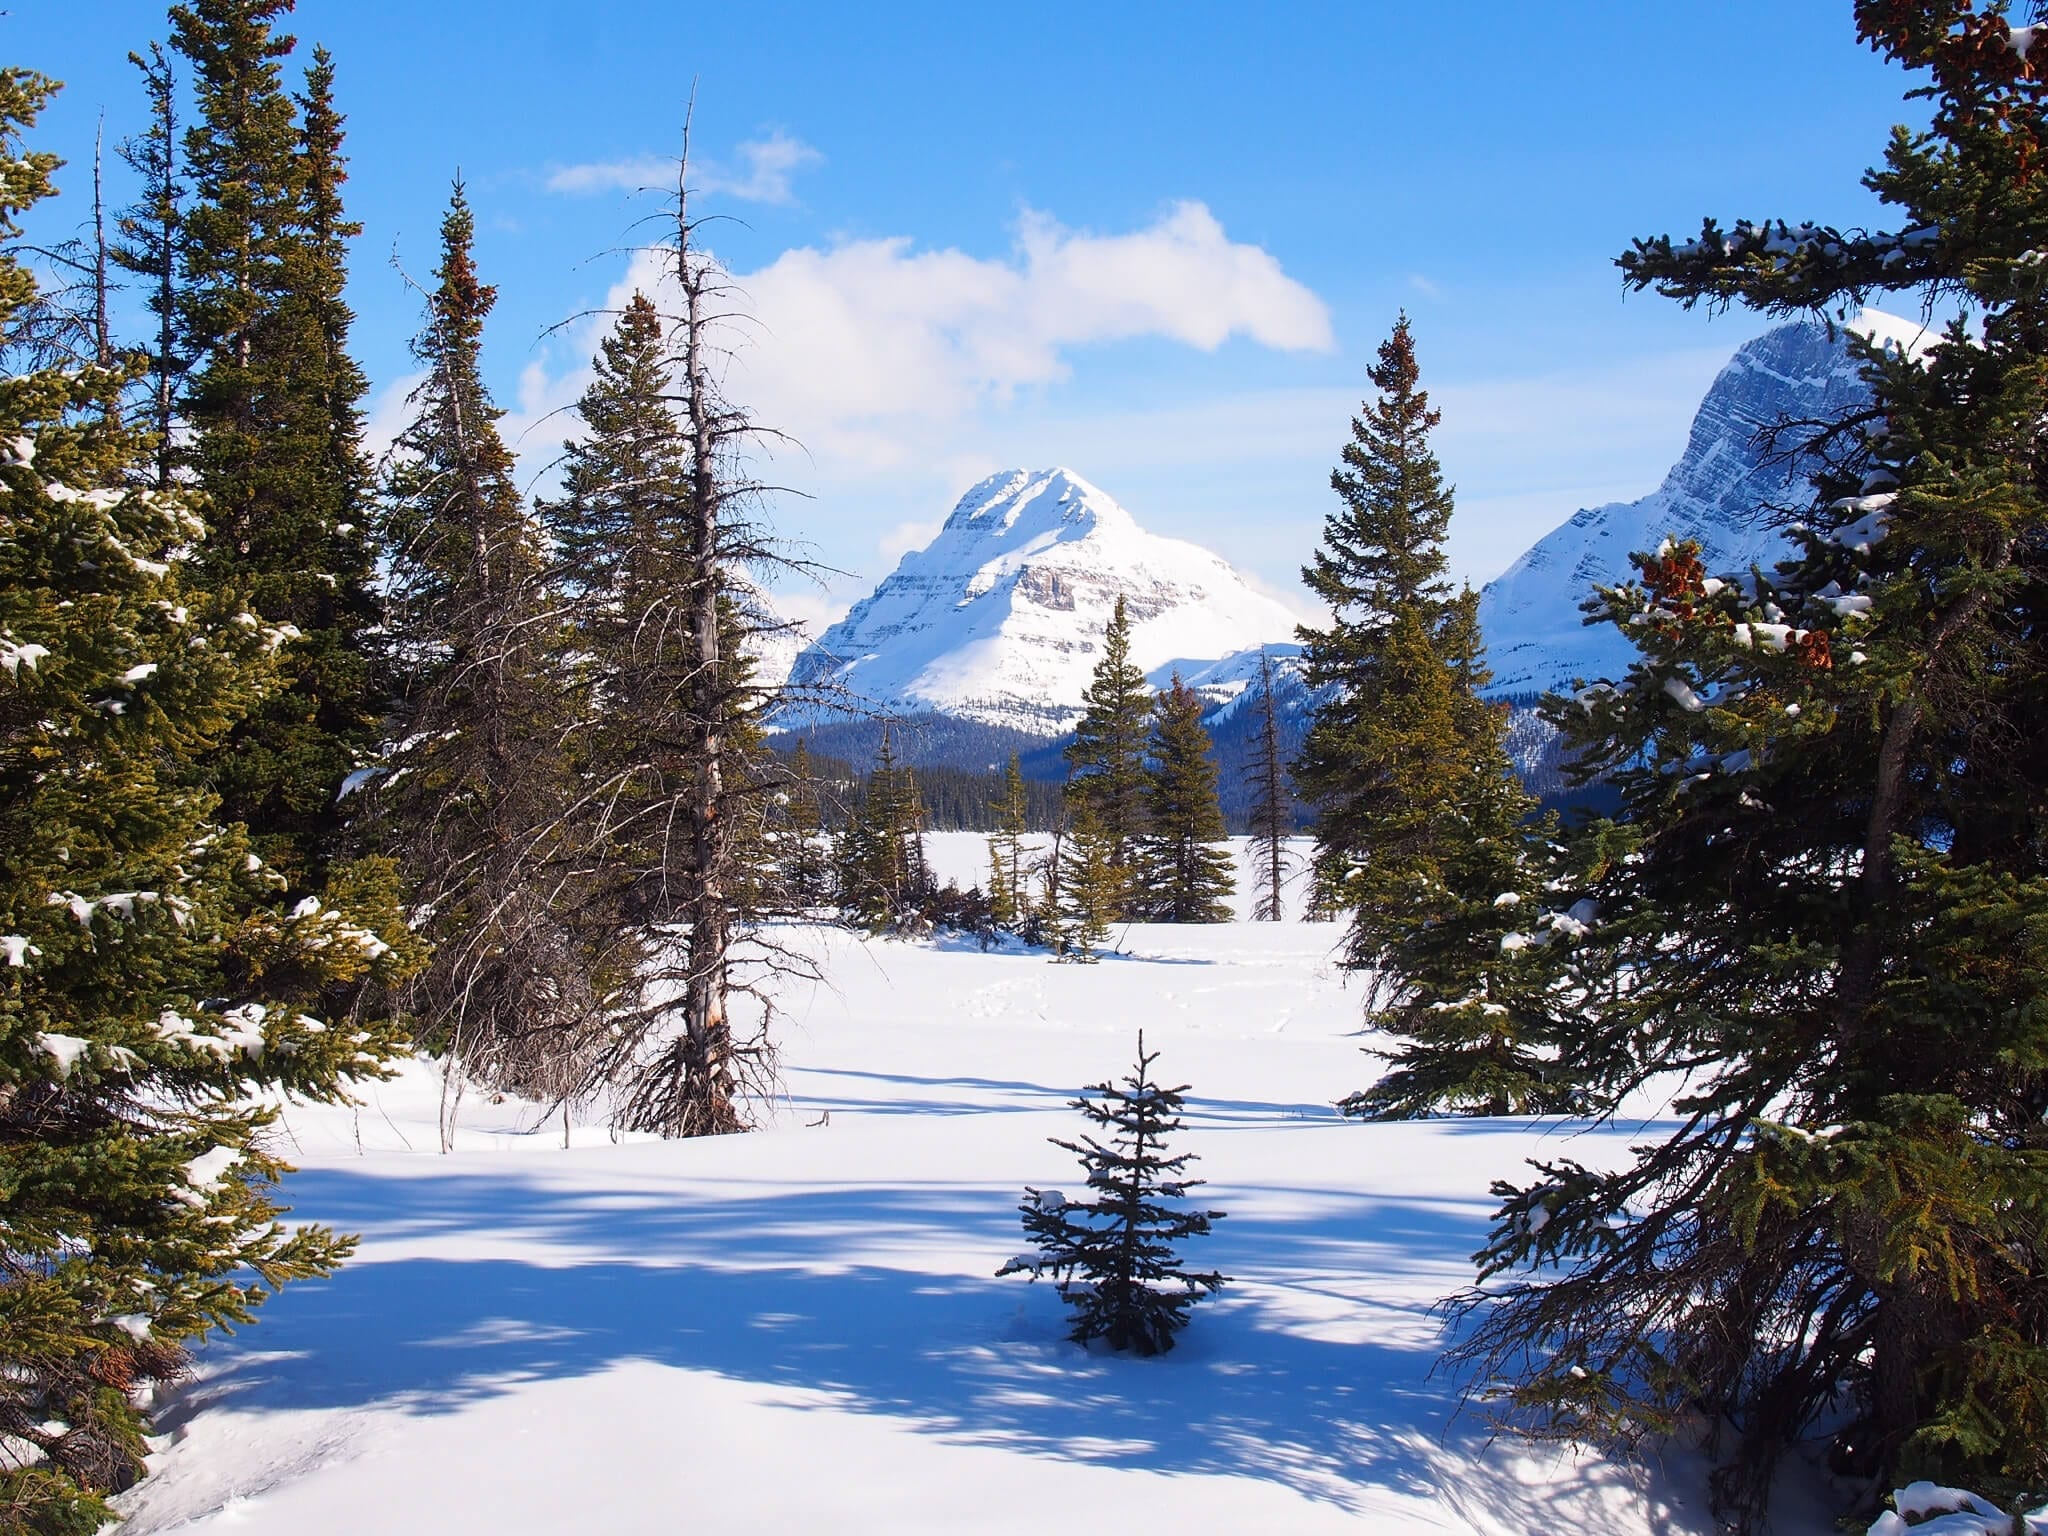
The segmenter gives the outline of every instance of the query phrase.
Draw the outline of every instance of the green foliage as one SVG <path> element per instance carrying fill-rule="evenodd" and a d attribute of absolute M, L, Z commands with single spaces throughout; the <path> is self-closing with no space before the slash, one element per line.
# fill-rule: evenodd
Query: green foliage
<path fill-rule="evenodd" d="M 878 934 L 916 925 L 931 882 L 924 860 L 921 834 L 922 814 L 914 772 L 896 761 L 889 732 L 885 730 L 863 795 L 839 837 L 835 854 L 842 905 L 854 923 Z"/>
<path fill-rule="evenodd" d="M 1302 576 L 1331 612 L 1326 628 L 1301 627 L 1306 681 L 1325 693 L 1292 771 L 1302 793 L 1316 805 L 1316 862 L 1319 876 L 1352 911 L 1348 964 L 1361 970 L 1378 966 L 1407 923 L 1406 900 L 1454 832 L 1445 819 L 1474 785 L 1487 748 L 1505 771 L 1497 721 L 1474 698 L 1460 655 L 1476 637 L 1476 598 L 1450 590 L 1442 548 L 1453 506 L 1427 438 L 1440 419 L 1422 389 L 1406 315 L 1402 316 L 1369 375 L 1379 394 L 1355 421 L 1331 483 L 1342 504 L 1325 518 L 1323 541 Z"/>
<path fill-rule="evenodd" d="M 1112 925 L 1117 920 L 1129 884 L 1113 862 L 1114 842 L 1101 825 L 1093 800 L 1077 796 L 1067 829 L 1055 845 L 1047 881 L 1054 945 L 1059 959 L 1080 963 L 1094 963 Z"/>
<path fill-rule="evenodd" d="M 1072 773 L 1067 790 L 1070 802 L 1085 802 L 1104 847 L 1113 887 L 1111 920 L 1122 918 L 1134 896 L 1139 847 L 1145 828 L 1147 779 L 1146 750 L 1151 703 L 1143 673 L 1129 659 L 1130 624 L 1124 598 L 1120 593 L 1104 632 L 1102 652 L 1083 697 L 1084 711 L 1065 754 Z"/>
<path fill-rule="evenodd" d="M 1235 888 L 1222 813 L 1217 798 L 1217 775 L 1210 738 L 1201 721 L 1202 700 L 1175 672 L 1170 687 L 1157 693 L 1153 708 L 1152 765 L 1147 782 L 1145 826 L 1138 849 L 1137 880 L 1129 906 L 1147 920 L 1176 923 L 1230 921 L 1228 898 Z"/>
<path fill-rule="evenodd" d="M 1000 929 L 1016 929 L 1030 914 L 1032 907 L 1029 864 L 1022 840 L 1028 826 L 1028 799 L 1017 753 L 1012 753 L 1006 765 L 1002 796 L 992 805 L 997 817 L 996 830 L 989 840 L 990 865 L 989 897 L 993 924 Z"/>
<path fill-rule="evenodd" d="M 154 442 L 149 483 L 160 492 L 174 485 L 177 455 L 173 432 L 179 390 L 186 366 L 180 335 L 178 293 L 178 255 L 186 191 L 178 176 L 177 100 L 175 70 L 161 44 L 151 43 L 148 57 L 130 52 L 129 59 L 141 74 L 150 106 L 150 127 L 119 145 L 119 154 L 142 184 L 141 198 L 118 217 L 111 257 L 116 266 L 143 281 L 145 306 L 156 325 L 149 352 L 148 395 L 142 411 Z"/>
<path fill-rule="evenodd" d="M 822 815 L 806 760 L 771 762 L 758 719 L 763 699 L 747 643 L 763 627 L 752 587 L 738 578 L 725 546 L 736 537 L 731 490 L 712 483 L 700 444 L 675 405 L 689 396 L 687 361 L 651 299 L 635 292 L 604 339 L 577 409 L 584 433 L 564 446 L 561 495 L 538 509 L 551 539 L 549 585 L 562 625 L 547 672 L 570 678 L 576 698 L 570 742 L 581 789 L 562 826 L 575 874 L 558 885 L 584 943 L 606 1028 L 584 1078 L 588 1086 L 628 1084 L 628 1120 L 668 1134 L 741 1128 L 726 1071 L 753 1047 L 735 1048 L 723 1015 L 731 943 L 767 910 L 800 910 L 823 897 Z"/>
<path fill-rule="evenodd" d="M 551 902 L 549 868 L 562 846 L 559 825 L 572 785 L 559 747 L 563 709 L 548 674 L 548 634 L 540 620 L 538 534 L 519 497 L 479 366 L 482 331 L 496 294 L 479 280 L 471 253 L 473 218 L 458 184 L 443 224 L 439 281 L 414 352 L 426 375 L 411 399 L 412 419 L 400 434 L 385 486 L 379 524 L 389 564 L 386 628 L 399 668 L 399 700 L 382 774 L 366 789 L 383 843 L 396 851 L 422 932 L 435 945 L 432 961 L 403 994 L 420 1042 L 450 1055 L 489 1084 L 549 1097 L 569 1087 L 575 1071 L 570 1043 L 592 1014 L 591 965 Z"/>
<path fill-rule="evenodd" d="M 771 782 L 779 787 L 770 852 L 778 871 L 780 889 L 790 910 L 804 914 L 824 903 L 831 894 L 832 871 L 825 836 L 825 816 L 819 774 L 802 739 L 798 739 L 785 764 L 771 759 Z"/>
<path fill-rule="evenodd" d="M 1194 1154 L 1166 1154 L 1166 1139 L 1178 1130 L 1186 1085 L 1169 1089 L 1151 1080 L 1157 1052 L 1146 1053 L 1140 1032 L 1136 1068 L 1120 1084 L 1094 1084 L 1070 1105 L 1110 1135 L 1106 1144 L 1085 1133 L 1077 1142 L 1051 1137 L 1052 1144 L 1079 1156 L 1090 1197 L 1071 1201 L 1059 1192 L 1027 1188 L 1019 1207 L 1024 1227 L 1038 1253 L 1010 1259 L 997 1274 L 1050 1275 L 1074 1314 L 1071 1339 L 1084 1344 L 1099 1336 L 1113 1348 L 1150 1356 L 1170 1351 L 1193 1306 L 1229 1282 L 1219 1272 L 1189 1273 L 1181 1267 L 1174 1245 L 1208 1233 L 1225 1212 L 1188 1210 L 1182 1204 L 1203 1181 L 1181 1177 Z"/>
<path fill-rule="evenodd" d="M 389 1025 L 358 1016 L 365 987 L 395 983 L 406 960 L 345 906 L 308 896 L 281 910 L 278 875 L 200 785 L 198 768 L 281 683 L 280 656 L 292 633 L 250 611 L 245 593 L 193 577 L 208 530 L 181 494 L 145 489 L 147 442 L 127 436 L 110 406 L 130 379 L 111 369 L 0 377 L 0 1218 L 0 1429 L 18 1449 L 0 1481 L 0 1529 L 51 1532 L 89 1531 L 107 1514 L 101 1499 L 142 1474 L 141 1422 L 129 1391 L 177 1376 L 189 1341 L 242 1322 L 280 1284 L 332 1270 L 350 1243 L 325 1229 L 280 1226 L 272 1190 L 285 1169 L 270 1143 L 266 1090 L 335 1101 L 355 1078 L 380 1075 L 399 1046 Z M 20 144 L 51 86 L 24 71 L 0 71 L 1 239 L 48 186 L 53 160 Z M 34 298 L 32 279 L 0 255 L 0 334 Z M 374 900 L 378 870 L 359 866 L 336 896 Z"/>
<path fill-rule="evenodd" d="M 1623 800 L 1618 826 L 1594 830 L 1621 855 L 1585 872 L 1599 915 L 1574 1050 L 1631 1066 L 1619 1089 L 1667 1069 L 1691 1070 L 1674 1129 L 1612 1173 L 1542 1162 L 1535 1183 L 1499 1186 L 1504 1206 L 1484 1267 L 1496 1279 L 1457 1351 L 1541 1431 L 1623 1437 L 1695 1409 L 1733 1428 L 1716 1489 L 1732 1520 L 1755 1530 L 1782 1453 L 1819 1434 L 1868 1494 L 1916 1475 L 2004 1495 L 2048 1486 L 2048 1252 L 2041 1237 L 2048 1193 L 2048 661 L 2039 617 L 2048 607 L 2048 298 L 2035 273 L 2048 193 L 2040 167 L 2048 92 L 2009 40 L 2005 15 L 1955 0 L 1862 0 L 1858 31 L 1890 60 L 1928 73 L 1933 129 L 1896 133 L 1870 185 L 1899 212 L 1895 232 L 1708 224 L 1698 241 L 1641 240 L 1620 260 L 1626 282 L 1692 302 L 1843 311 L 1881 290 L 1952 295 L 1970 312 L 1919 357 L 1858 343 L 1875 406 L 1811 433 L 1817 495 L 1792 560 L 1769 571 L 1708 573 L 1688 543 L 1638 554 L 1636 580 L 1599 592 L 1596 613 L 1634 637 L 1641 655 L 1626 677 L 1547 704 L 1588 774 L 1610 775 Z"/>
<path fill-rule="evenodd" d="M 368 657 L 378 608 L 371 590 L 370 487 L 359 441 L 365 380 L 346 350 L 351 314 L 342 297 L 347 243 L 358 229 L 341 214 L 342 118 L 333 106 L 331 59 L 317 51 L 298 112 L 280 77 L 294 40 L 271 29 L 289 0 L 194 0 L 171 8 L 172 47 L 189 62 L 198 118 L 183 136 L 190 205 L 153 233 L 173 237 L 180 285 L 173 298 L 185 394 L 179 414 L 190 433 L 183 465 L 206 498 L 211 534 L 197 567 L 209 584 L 246 592 L 255 612 L 294 631 L 280 659 L 287 680 L 239 725 L 208 770 L 228 815 L 249 824 L 261 852 L 301 891 L 319 892 L 341 837 L 341 784 L 369 749 L 384 699 Z M 171 218 L 161 185 L 150 220 Z"/>
<path fill-rule="evenodd" d="M 1535 804 L 1516 781 L 1504 747 L 1505 712 L 1477 697 L 1488 678 L 1480 652 L 1475 593 L 1450 589 L 1442 549 L 1454 503 L 1427 440 L 1441 418 L 1427 403 L 1405 315 L 1383 347 L 1370 376 L 1379 393 L 1356 421 L 1332 485 L 1341 497 L 1305 579 L 1332 610 L 1327 628 L 1301 630 L 1310 685 L 1328 689 L 1294 767 L 1295 779 L 1317 806 L 1314 909 L 1338 904 L 1351 914 L 1346 964 L 1374 972 L 1372 1025 L 1402 1040 L 1381 1083 L 1342 1102 L 1346 1113 L 1403 1118 L 1442 1109 L 1500 1114 L 1565 1108 L 1577 1102 L 1577 1065 L 1566 1061 L 1557 1030 L 1572 1012 L 1579 980 L 1568 959 L 1580 920 L 1553 910 L 1563 870 L 1548 827 L 1529 821 Z"/>

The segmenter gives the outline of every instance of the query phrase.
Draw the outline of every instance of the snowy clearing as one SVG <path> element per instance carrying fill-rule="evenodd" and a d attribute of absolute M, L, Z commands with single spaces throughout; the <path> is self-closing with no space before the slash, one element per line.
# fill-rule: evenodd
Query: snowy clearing
<path fill-rule="evenodd" d="M 1132 927 L 1099 966 L 1053 965 L 1039 952 L 981 953 L 971 940 L 868 944 L 835 929 L 802 931 L 826 956 L 834 985 L 793 996 L 782 1042 L 788 1099 L 760 1134 L 687 1143 L 614 1142 L 600 1125 L 579 1125 L 565 1150 L 559 1116 L 535 1124 L 532 1106 L 468 1100 L 455 1153 L 437 1153 L 438 1082 L 424 1065 L 366 1091 L 360 1111 L 295 1108 L 289 1117 L 293 1215 L 363 1234 L 357 1257 L 333 1280 L 290 1287 L 252 1329 L 204 1349 L 196 1377 L 164 1409 L 151 1478 L 121 1499 L 129 1533 L 640 1532 L 703 1524 L 739 1531 L 1043 1532 L 1048 1521 L 1196 1532 L 1708 1533 L 1699 1463 L 1682 1452 L 1642 1467 L 1496 1441 L 1474 1417 L 1451 1420 L 1458 1384 L 1434 1376 L 1437 1299 L 1467 1282 L 1492 1209 L 1487 1184 L 1539 1150 L 1592 1160 L 1620 1155 L 1629 1130 L 1582 1136 L 1556 1122 L 1454 1121 L 1368 1127 L 1341 1122 L 1329 1104 L 1372 1076 L 1356 1030 L 1360 1000 L 1330 964 L 1335 926 Z M 1167 1082 L 1191 1084 L 1185 1142 L 1225 1219 L 1189 1256 L 1236 1278 L 1159 1360 L 1114 1357 L 1070 1345 L 1052 1288 L 993 1275 L 1022 1242 L 1016 1207 L 1023 1185 L 1071 1182 L 1076 1164 L 1044 1140 L 1081 1127 L 1065 1100 L 1130 1066 L 1140 1025 Z M 931 837 L 938 870 L 972 881 L 986 864 L 979 836 Z M 1796 1519 L 1786 1499 L 1777 1529 L 1826 1528 Z"/>

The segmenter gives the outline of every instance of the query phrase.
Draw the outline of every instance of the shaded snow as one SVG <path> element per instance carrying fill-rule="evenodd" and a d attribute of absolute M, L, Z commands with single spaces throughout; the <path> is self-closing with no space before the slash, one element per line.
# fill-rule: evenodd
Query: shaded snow
<path fill-rule="evenodd" d="M 363 1234 L 359 1252 L 332 1281 L 293 1285 L 249 1328 L 202 1351 L 197 1377 L 171 1404 L 150 1479 L 120 1499 L 126 1536 L 492 1532 L 492 1536 L 709 1529 L 1039 1535 L 1066 1510 L 1086 1528 L 1218 1533 L 1707 1536 L 1701 1468 L 1680 1450 L 1635 1465 L 1490 1439 L 1477 1419 L 1452 1419 L 1458 1383 L 1437 1375 L 1437 1299 L 1467 1282 L 1494 1205 L 1486 1190 L 1532 1155 L 1618 1158 L 1641 1125 L 1585 1135 L 1555 1121 L 1342 1122 L 1330 1102 L 1372 1078 L 1356 1028 L 1362 999 L 1333 966 L 1336 925 L 1238 924 L 1121 929 L 1101 965 L 1063 967 L 1013 945 L 985 953 L 969 938 L 868 944 L 837 930 L 790 928 L 782 936 L 828 963 L 832 987 L 790 989 L 782 1038 L 787 1093 L 760 1134 L 683 1143 L 617 1138 L 579 1113 L 565 1150 L 560 1116 L 471 1093 L 452 1155 L 436 1154 L 440 1086 L 424 1064 L 364 1090 L 361 1110 L 295 1107 L 289 1113 L 293 1216 Z M 994 1271 L 1023 1245 L 1016 1204 L 1026 1184 L 1050 1191 L 1077 1176 L 1075 1159 L 1045 1141 L 1083 1128 L 1067 1099 L 1130 1066 L 1140 1024 L 1167 1080 L 1190 1083 L 1184 1135 L 1203 1203 L 1231 1213 L 1189 1256 L 1235 1277 L 1160 1360 L 1123 1359 L 1069 1344 L 1057 1295 Z M 928 839 L 938 873 L 971 882 L 987 870 L 984 839 L 950 833 Z"/>

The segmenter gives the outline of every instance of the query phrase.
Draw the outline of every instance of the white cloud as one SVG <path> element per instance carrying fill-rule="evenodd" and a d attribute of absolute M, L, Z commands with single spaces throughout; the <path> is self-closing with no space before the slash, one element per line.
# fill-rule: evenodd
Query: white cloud
<path fill-rule="evenodd" d="M 800 438 L 822 464 L 873 474 L 951 450 L 945 429 L 980 409 L 1066 377 L 1079 347 L 1154 336 L 1211 352 L 1236 335 L 1281 351 L 1327 351 L 1334 344 L 1324 303 L 1259 246 L 1232 242 L 1206 206 L 1184 201 L 1135 234 L 1107 235 L 1071 230 L 1041 212 L 1024 215 L 1011 254 L 984 259 L 956 249 L 919 249 L 905 236 L 791 249 L 762 268 L 735 276 L 752 321 L 737 328 L 729 386 L 759 417 Z M 654 257 L 641 255 L 615 296 L 662 283 Z"/>
<path fill-rule="evenodd" d="M 819 636 L 845 615 L 854 601 L 867 594 L 866 584 L 855 584 L 859 590 L 840 591 L 835 588 L 784 581 L 767 595 L 775 615 L 783 620 L 801 626 L 805 640 Z"/>
<path fill-rule="evenodd" d="M 821 152 L 778 128 L 764 138 L 740 143 L 733 163 L 692 158 L 692 188 L 696 192 L 773 205 L 787 205 L 795 201 L 791 181 L 796 172 L 823 161 Z M 612 161 L 582 163 L 553 169 L 544 183 L 549 191 L 573 195 L 672 188 L 677 164 L 671 157 L 641 154 Z"/>
<path fill-rule="evenodd" d="M 704 167 L 698 179 L 699 188 L 708 193 L 723 193 L 744 200 L 775 205 L 788 205 L 794 200 L 790 182 L 794 173 L 823 161 L 822 153 L 803 142 L 776 129 L 766 139 L 743 142 L 737 150 L 743 168 Z"/>
<path fill-rule="evenodd" d="M 889 529 L 877 540 L 876 551 L 881 561 L 890 567 L 909 551 L 924 549 L 937 535 L 943 526 L 943 517 L 926 520 L 911 520 L 902 522 Z"/>
<path fill-rule="evenodd" d="M 396 378 L 375 393 L 365 414 L 363 436 L 366 455 L 373 461 L 385 454 L 412 419 L 411 395 L 427 378 L 425 371 L 412 371 Z"/>
<path fill-rule="evenodd" d="M 556 168 L 548 174 L 545 184 L 547 191 L 572 195 L 587 195 L 608 191 L 634 192 L 661 186 L 673 175 L 673 162 L 658 156 L 647 155 L 602 162 L 590 162 Z"/>
<path fill-rule="evenodd" d="M 811 541 L 810 555 L 843 570 L 805 617 L 831 618 L 931 535 L 960 490 L 999 466 L 1068 464 L 1100 483 L 1154 530 L 1208 545 L 1298 608 L 1297 570 L 1318 537 L 1329 500 L 1328 477 L 1368 381 L 1246 391 L 1160 406 L 1102 410 L 1098 391 L 1049 389 L 1084 364 L 1086 348 L 1144 336 L 1207 351 L 1234 337 L 1293 353 L 1331 349 L 1331 322 L 1323 302 L 1260 247 L 1232 241 L 1208 208 L 1184 202 L 1136 232 L 1106 235 L 1070 229 L 1043 214 L 1026 214 L 1008 253 L 988 258 L 893 237 L 794 249 L 734 280 L 747 308 L 722 365 L 729 396 L 804 446 L 798 453 L 767 443 L 756 471 L 816 496 L 771 506 L 770 520 Z M 1648 492 L 1679 452 L 1692 410 L 1738 336 L 1722 347 L 1561 367 L 1538 375 L 1426 379 L 1445 421 L 1434 443 L 1460 496 L 1450 548 L 1455 573 L 1482 582 L 1577 507 Z M 531 481 L 573 423 L 546 414 L 572 402 L 588 379 L 587 358 L 611 320 L 602 314 L 548 348 L 556 374 L 529 364 L 506 423 Z M 608 299 L 614 308 L 643 286 L 662 304 L 664 283 L 653 257 L 638 257 Z"/>

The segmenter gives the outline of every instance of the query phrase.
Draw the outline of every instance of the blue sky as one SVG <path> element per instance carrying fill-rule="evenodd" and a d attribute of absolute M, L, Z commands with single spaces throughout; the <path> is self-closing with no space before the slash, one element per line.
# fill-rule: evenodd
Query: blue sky
<path fill-rule="evenodd" d="M 1694 229 L 1701 214 L 1872 222 L 1879 212 L 1857 183 L 1894 122 L 1917 115 L 1904 79 L 1855 43 L 1847 0 L 1725 0 L 1711 7 L 1639 3 L 1228 6 L 688 5 L 652 0 L 509 6 L 461 0 L 302 0 L 289 29 L 335 52 L 352 156 L 351 212 L 364 222 L 350 287 L 380 428 L 397 419 L 418 312 L 389 259 L 425 276 L 450 178 L 460 168 L 480 218 L 479 258 L 502 297 L 487 344 L 493 383 L 530 473 L 542 472 L 593 339 L 588 323 L 548 329 L 622 292 L 647 163 L 674 151 L 694 80 L 695 144 L 717 251 L 754 295 L 753 342 L 733 368 L 734 393 L 807 447 L 773 464 L 774 477 L 807 493 L 774 513 L 778 528 L 850 574 L 797 606 L 827 612 L 862 594 L 985 471 L 1066 462 L 1123 501 L 1146 527 L 1210 545 L 1269 588 L 1291 595 L 1330 496 L 1326 483 L 1376 347 L 1403 308 L 1412 316 L 1426 383 L 1446 414 L 1437 447 L 1460 497 L 1451 550 L 1458 573 L 1481 582 L 1579 506 L 1649 491 L 1681 447 L 1691 410 L 1720 362 L 1761 323 L 1622 295 L 1611 261 L 1633 235 Z M 37 233 L 56 234 L 85 215 L 92 133 L 103 108 L 110 141 L 140 126 L 141 100 L 125 53 L 167 33 L 161 5 L 117 0 L 11 0 L 6 58 L 68 82 L 37 137 L 74 162 Z"/>

